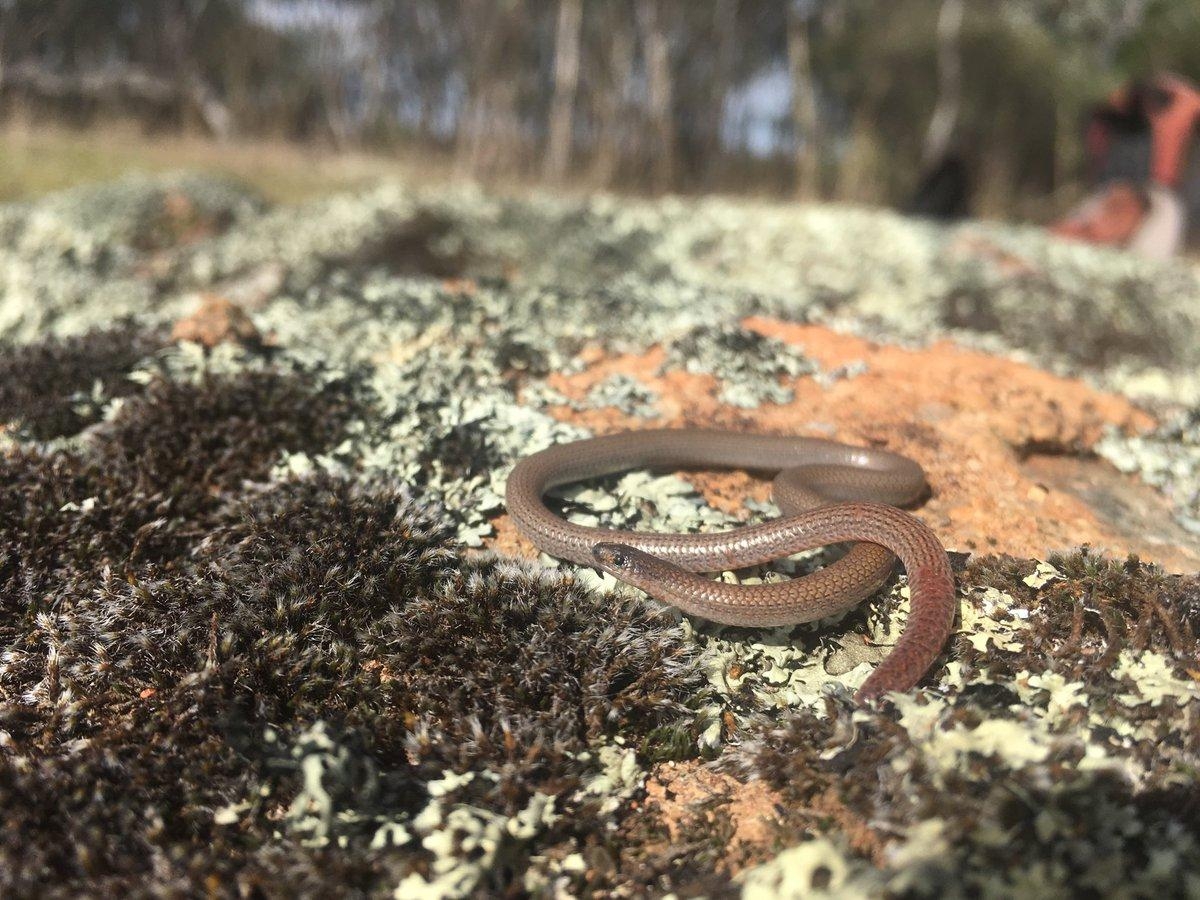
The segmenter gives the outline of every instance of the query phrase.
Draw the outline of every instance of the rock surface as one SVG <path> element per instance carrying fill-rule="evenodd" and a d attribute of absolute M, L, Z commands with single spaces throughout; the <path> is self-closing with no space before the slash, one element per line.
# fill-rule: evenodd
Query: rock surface
<path fill-rule="evenodd" d="M 1200 275 L 1186 262 L 1155 264 L 994 224 L 942 229 L 879 211 L 724 201 L 498 198 L 465 189 L 432 195 L 398 185 L 272 210 L 234 184 L 184 175 L 84 188 L 0 210 L 0 438 L 6 491 L 0 501 L 0 750 L 0 894 L 231 893 L 427 896 L 913 896 L 1200 895 L 1200 307 Z M 908 601 L 903 575 L 859 609 L 833 620 L 770 631 L 723 628 L 673 615 L 575 566 L 549 572 L 503 514 L 503 480 L 517 458 L 551 443 L 608 430 L 685 424 L 824 436 L 902 451 L 927 468 L 933 493 L 916 511 L 959 556 L 959 631 L 918 691 L 867 711 L 848 700 L 903 627 Z M 766 485 L 739 473 L 634 473 L 560 491 L 566 515 L 602 524 L 661 530 L 717 529 L 773 514 Z M 801 573 L 829 558 L 819 551 L 740 579 Z"/>

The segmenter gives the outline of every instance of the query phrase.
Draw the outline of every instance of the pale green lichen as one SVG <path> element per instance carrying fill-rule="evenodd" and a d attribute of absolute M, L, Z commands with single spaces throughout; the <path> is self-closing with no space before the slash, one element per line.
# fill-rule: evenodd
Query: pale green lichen
<path fill-rule="evenodd" d="M 1200 685 L 1195 678 L 1189 679 L 1178 678 L 1173 673 L 1173 666 L 1160 654 L 1149 652 L 1135 654 L 1126 649 L 1118 658 L 1113 674 L 1118 680 L 1127 679 L 1136 686 L 1136 692 L 1119 694 L 1117 699 L 1130 708 L 1145 704 L 1155 707 L 1159 706 L 1168 698 L 1172 698 L 1181 706 L 1194 701 L 1200 701 Z"/>
<path fill-rule="evenodd" d="M 432 800 L 412 821 L 413 838 L 420 838 L 420 845 L 432 855 L 429 874 L 412 873 L 402 879 L 392 895 L 399 900 L 444 900 L 474 896 L 486 883 L 491 871 L 506 864 L 506 854 L 512 853 L 516 846 L 530 841 L 555 820 L 554 797 L 535 793 L 524 809 L 510 818 L 460 804 L 445 809 L 437 790 L 439 782 L 429 782 Z M 447 775 L 450 782 L 443 794 L 462 785 L 463 778 Z"/>
<path fill-rule="evenodd" d="M 1062 573 L 1051 564 L 1043 561 L 1039 561 L 1037 568 L 1031 575 L 1024 577 L 1023 582 L 1028 586 L 1034 588 L 1041 588 L 1052 580 L 1059 579 L 1063 577 Z"/>
<path fill-rule="evenodd" d="M 586 751 L 577 757 L 587 763 L 594 759 L 600 766 L 600 771 L 582 785 L 581 793 L 599 798 L 601 802 L 599 810 L 602 815 L 610 815 L 616 812 L 623 803 L 634 797 L 643 786 L 646 774 L 638 764 L 637 755 L 632 749 L 618 744 L 605 744 L 592 751 Z"/>
<path fill-rule="evenodd" d="M 787 403 L 795 397 L 790 383 L 798 377 L 813 375 L 818 371 L 817 365 L 793 347 L 777 339 L 765 337 L 737 325 L 728 325 L 723 327 L 699 326 L 675 338 L 668 345 L 661 371 L 683 371 L 713 375 L 721 382 L 718 398 L 722 403 L 743 408 L 755 408 L 766 402 Z"/>
<path fill-rule="evenodd" d="M 1018 652 L 1024 645 L 1021 634 L 1027 627 L 1028 612 L 1010 595 L 990 586 L 971 588 L 966 602 L 960 606 L 960 630 L 975 649 L 985 651 L 991 648 Z"/>
<path fill-rule="evenodd" d="M 587 393 L 586 404 L 580 404 L 579 407 L 594 408 L 613 407 L 628 415 L 646 418 L 652 418 L 658 415 L 657 403 L 659 395 L 632 377 L 619 374 L 614 374 L 599 382 Z"/>
<path fill-rule="evenodd" d="M 862 862 L 847 855 L 828 839 L 818 838 L 783 851 L 771 862 L 747 871 L 740 876 L 743 900 L 802 900 L 810 897 L 843 900 L 880 895 L 881 881 L 876 873 Z"/>

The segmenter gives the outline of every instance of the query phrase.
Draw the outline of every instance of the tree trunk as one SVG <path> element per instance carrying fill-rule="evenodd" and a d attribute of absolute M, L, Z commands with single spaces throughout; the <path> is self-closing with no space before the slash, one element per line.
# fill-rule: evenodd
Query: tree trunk
<path fill-rule="evenodd" d="M 796 192 L 799 198 L 810 199 L 820 195 L 821 131 L 810 58 L 809 20 L 813 5 L 805 0 L 789 3 L 787 18 L 787 48 L 792 87 L 792 113 L 795 137 Z"/>
<path fill-rule="evenodd" d="M 675 184 L 676 161 L 676 138 L 673 117 L 673 81 L 669 52 L 670 48 L 663 12 L 663 0 L 638 0 L 637 17 L 642 36 L 647 82 L 647 107 L 650 129 L 654 136 L 654 144 L 650 156 L 650 189 L 659 191 L 669 189 Z"/>
<path fill-rule="evenodd" d="M 546 178 L 559 181 L 565 178 L 569 166 L 574 132 L 574 109 L 578 84 L 582 14 L 582 0 L 560 0 L 555 49 L 554 87 L 549 120 L 547 152 L 544 167 Z"/>
<path fill-rule="evenodd" d="M 717 0 L 713 9 L 713 23 L 715 43 L 715 51 L 709 132 L 703 152 L 706 159 L 709 178 L 709 188 L 724 184 L 728 168 L 723 139 L 725 102 L 728 96 L 733 76 L 738 41 L 737 26 L 738 0 Z"/>
<path fill-rule="evenodd" d="M 516 171 L 523 157 L 520 130 L 520 101 L 527 56 L 522 39 L 530 30 L 526 5 L 520 0 L 497 5 L 488 0 L 461 0 L 459 24 L 462 30 L 467 85 L 466 112 L 459 124 L 456 166 L 459 170 L 477 175 L 491 176 Z"/>
<path fill-rule="evenodd" d="M 922 158 L 922 166 L 927 169 L 936 165 L 944 158 L 951 147 L 952 138 L 958 121 L 961 103 L 961 82 L 962 74 L 960 37 L 964 11 L 964 0 L 943 0 L 937 23 L 937 56 L 938 92 L 934 111 L 925 136 Z"/>
<path fill-rule="evenodd" d="M 626 19 L 621 17 L 622 9 L 614 3 L 606 11 L 609 16 L 606 55 L 606 85 L 596 99 L 596 150 L 592 168 L 592 177 L 599 184 L 611 186 L 617 178 L 624 149 L 624 139 L 628 109 L 626 93 L 632 77 L 634 58 L 634 37 Z"/>

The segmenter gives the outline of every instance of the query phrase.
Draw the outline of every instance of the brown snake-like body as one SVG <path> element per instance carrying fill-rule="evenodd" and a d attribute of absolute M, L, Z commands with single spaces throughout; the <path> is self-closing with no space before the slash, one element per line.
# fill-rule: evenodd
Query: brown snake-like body
<path fill-rule="evenodd" d="M 827 440 L 690 429 L 629 432 L 554 446 L 521 460 L 509 475 L 505 503 L 518 528 L 547 554 L 601 569 L 686 612 L 729 625 L 771 626 L 811 621 L 848 609 L 878 589 L 890 574 L 898 556 L 908 575 L 912 603 L 907 625 L 894 648 L 855 694 L 860 702 L 890 691 L 910 691 L 938 657 L 951 631 L 958 602 L 950 562 L 939 540 L 920 520 L 892 505 L 914 501 L 925 489 L 924 473 L 915 462 L 891 452 L 859 448 Z M 673 469 L 704 467 L 777 472 L 773 498 L 786 515 L 768 522 L 714 534 L 660 534 L 592 528 L 568 523 L 547 508 L 542 497 L 553 486 L 635 468 Z M 716 582 L 694 574 L 747 567 L 817 547 L 848 541 L 856 542 L 842 558 L 814 574 L 779 583 L 749 586 Z"/>

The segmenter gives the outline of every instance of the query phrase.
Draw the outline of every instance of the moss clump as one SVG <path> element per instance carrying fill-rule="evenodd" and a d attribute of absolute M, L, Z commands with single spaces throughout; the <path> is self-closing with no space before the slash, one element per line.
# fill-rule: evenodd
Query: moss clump
<path fill-rule="evenodd" d="M 335 865 L 357 885 L 378 889 L 431 863 L 426 850 L 374 840 L 385 822 L 404 823 L 432 799 L 424 786 L 450 772 L 488 774 L 458 782 L 436 802 L 507 815 L 521 811 L 535 793 L 554 797 L 565 814 L 541 836 L 545 844 L 586 842 L 604 798 L 584 791 L 584 777 L 596 767 L 587 750 L 600 739 L 649 733 L 677 717 L 699 681 L 683 631 L 638 606 L 603 610 L 601 598 L 562 578 L 548 578 L 496 562 L 462 560 L 443 527 L 389 486 L 364 487 L 322 476 L 248 493 L 222 511 L 223 522 L 168 566 L 146 565 L 120 579 L 107 572 L 63 592 L 53 611 L 25 624 L 8 647 L 0 677 L 7 700 L 8 750 L 0 775 L 15 840 L 0 851 L 0 887 L 28 892 L 52 870 L 69 891 L 151 884 L 160 890 L 196 878 L 272 876 L 282 885 L 313 877 L 338 841 Z M 304 807 L 290 813 L 281 838 L 279 814 L 314 777 L 328 804 L 318 842 Z M 336 744 L 322 755 L 302 748 L 317 720 L 327 723 Z M 316 776 L 295 761 L 333 756 Z M 239 827 L 227 828 L 216 810 L 233 809 Z M 508 883 L 502 869 L 487 876 L 498 886 Z"/>
<path fill-rule="evenodd" d="M 138 492 L 168 500 L 177 511 L 189 516 L 213 506 L 213 498 L 240 486 L 243 481 L 265 481 L 283 451 L 318 453 L 337 445 L 354 410 L 348 390 L 275 371 L 247 371 L 239 375 L 203 376 L 198 383 L 179 383 L 159 378 L 149 385 L 144 396 L 128 401 L 93 438 L 94 456 Z"/>
<path fill-rule="evenodd" d="M 319 453 L 340 440 L 349 414 L 349 399 L 341 392 L 319 389 L 295 375 L 260 371 L 239 376 L 215 376 L 190 385 L 155 380 L 141 396 L 127 400 L 110 422 L 101 425 L 82 448 L 57 453 L 19 448 L 0 454 L 0 476 L 7 487 L 0 495 L 0 630 L 57 604 L 56 586 L 87 582 L 106 566 L 123 573 L 142 562 L 170 563 L 201 539 L 219 519 L 222 506 L 247 481 L 265 481 L 284 450 Z"/>
<path fill-rule="evenodd" d="M 0 457 L 0 473 L 10 488 L 0 496 L 0 735 L 0 799 L 13 840 L 0 849 L 0 892 L 27 895 L 53 885 L 65 894 L 141 890 L 171 893 L 202 882 L 234 889 L 322 893 L 336 876 L 343 889 L 385 893 L 406 878 L 512 890 L 539 851 L 577 852 L 601 840 L 621 805 L 590 786 L 607 764 L 594 748 L 625 739 L 636 745 L 679 732 L 687 705 L 702 683 L 694 647 L 673 619 L 636 604 L 614 607 L 576 582 L 493 560 L 465 558 L 448 522 L 387 479 L 328 475 L 272 481 L 287 453 L 320 456 L 340 442 L 363 410 L 348 379 L 261 367 L 192 378 L 167 366 L 81 440 L 57 451 L 14 445 Z M 476 860 L 467 849 L 430 850 L 420 839 L 434 814 L 454 823 L 458 840 L 492 847 Z"/>
<path fill-rule="evenodd" d="M 14 423 L 19 433 L 40 441 L 74 434 L 100 419 L 105 401 L 137 393 L 141 386 L 127 377 L 137 363 L 166 345 L 166 334 L 160 330 L 148 330 L 130 320 L 63 340 L 50 339 L 6 349 L 0 362 L 0 421 Z"/>
<path fill-rule="evenodd" d="M 99 506 L 97 477 L 77 457 L 64 454 L 45 455 L 33 450 L 11 450 L 0 454 L 0 481 L 6 486 L 0 493 L 0 635 L 11 641 L 20 631 L 22 623 L 45 607 L 55 585 L 69 582 L 113 560 L 128 556 L 140 524 L 127 521 L 127 510 Z"/>
<path fill-rule="evenodd" d="M 229 666 L 255 688 L 256 704 L 281 716 L 297 702 L 325 706 L 327 712 L 355 704 L 355 692 L 349 689 L 362 664 L 361 633 L 365 626 L 435 582 L 451 559 L 446 531 L 415 511 L 409 502 L 390 490 L 363 493 L 350 482 L 321 480 L 291 484 L 222 507 L 203 540 L 170 559 L 129 565 L 119 578 L 108 569 L 91 576 L 78 572 L 71 584 L 60 586 L 51 609 L 25 627 L 24 684 L 18 683 L 16 669 L 9 669 L 12 687 L 70 710 L 71 729 L 63 737 L 75 736 L 83 718 L 95 723 L 96 702 L 78 705 L 77 698 L 171 687 L 192 673 Z M 36 658 L 45 669 L 29 668 Z"/>
<path fill-rule="evenodd" d="M 568 578 L 535 576 L 523 568 L 495 562 L 464 564 L 431 595 L 419 598 L 369 642 L 368 653 L 383 663 L 393 710 L 416 726 L 410 750 L 428 772 L 461 771 L 483 763 L 505 774 L 487 793 L 492 803 L 523 804 L 536 785 L 578 774 L 579 765 L 570 758 L 601 739 L 642 734 L 680 715 L 682 705 L 699 687 L 694 651 L 660 613 L 639 605 L 609 607 Z M 487 663 L 477 669 L 465 665 L 460 652 L 464 636 L 469 636 L 471 653 Z"/>
<path fill-rule="evenodd" d="M 1167 575 L 1157 566 L 1143 564 L 1133 555 L 1122 562 L 1082 551 L 1050 558 L 1049 563 L 1059 576 L 1036 588 L 1025 581 L 1035 572 L 1037 562 L 990 556 L 971 563 L 966 577 L 973 583 L 997 587 L 1031 609 L 1030 626 L 1020 650 L 987 651 L 985 655 L 961 639 L 958 647 L 962 660 L 973 665 L 987 665 L 994 676 L 1052 672 L 1092 687 L 1099 697 L 1111 690 L 1114 664 L 1123 651 L 1155 651 L 1183 666 L 1194 663 L 1200 624 L 1200 577 Z"/>

